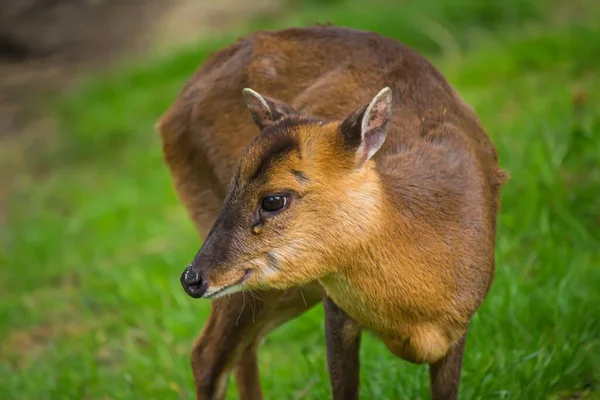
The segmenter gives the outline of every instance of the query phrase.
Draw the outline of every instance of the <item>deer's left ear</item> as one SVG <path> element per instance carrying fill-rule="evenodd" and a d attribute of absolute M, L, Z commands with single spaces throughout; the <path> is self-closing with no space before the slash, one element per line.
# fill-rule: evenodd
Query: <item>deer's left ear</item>
<path fill-rule="evenodd" d="M 245 88 L 243 91 L 243 98 L 250 112 L 252 118 L 256 125 L 262 130 L 268 125 L 288 115 L 297 113 L 292 107 L 283 102 L 264 96 L 249 88 Z"/>
<path fill-rule="evenodd" d="M 346 142 L 356 149 L 356 160 L 359 167 L 371 158 L 380 148 L 383 144 L 386 138 L 391 120 L 392 112 L 392 93 L 390 87 L 384 87 L 373 99 L 369 104 L 359 108 L 346 118 L 341 125 L 341 130 Z"/>

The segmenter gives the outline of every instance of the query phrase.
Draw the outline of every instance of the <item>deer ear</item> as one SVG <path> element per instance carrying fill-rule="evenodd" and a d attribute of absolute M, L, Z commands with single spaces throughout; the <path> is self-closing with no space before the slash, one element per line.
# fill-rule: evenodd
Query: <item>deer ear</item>
<path fill-rule="evenodd" d="M 265 128 L 268 125 L 288 115 L 297 113 L 292 107 L 280 101 L 264 96 L 249 88 L 245 88 L 243 91 L 244 100 L 256 125 L 261 129 Z"/>
<path fill-rule="evenodd" d="M 392 93 L 390 87 L 384 87 L 373 99 L 370 103 L 359 108 L 344 120 L 341 126 L 341 130 L 345 140 L 354 149 L 356 149 L 356 159 L 359 166 L 361 166 L 373 156 L 378 151 L 385 141 L 391 120 L 392 112 Z"/>

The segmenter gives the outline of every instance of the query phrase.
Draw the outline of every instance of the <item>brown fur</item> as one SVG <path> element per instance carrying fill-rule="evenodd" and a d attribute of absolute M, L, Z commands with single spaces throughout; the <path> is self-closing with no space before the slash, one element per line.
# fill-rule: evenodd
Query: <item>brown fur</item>
<path fill-rule="evenodd" d="M 358 399 L 359 391 L 359 354 L 361 329 L 359 324 L 353 320 L 329 298 L 325 296 L 324 301 L 327 350 L 327 357 L 334 400 L 347 400 Z"/>
<path fill-rule="evenodd" d="M 163 150 L 178 193 L 206 241 L 191 267 L 204 274 L 210 291 L 244 282 L 239 288 L 252 292 L 252 297 L 239 293 L 213 301 L 213 310 L 191 356 L 198 398 L 221 398 L 229 372 L 237 367 L 235 376 L 243 398 L 261 398 L 255 352 L 263 336 L 287 320 L 296 317 L 320 301 L 323 287 L 336 310 L 343 310 L 349 319 L 377 334 L 396 355 L 412 362 L 432 364 L 432 389 L 435 398 L 457 391 L 464 337 L 470 318 L 486 296 L 493 278 L 496 217 L 499 205 L 499 189 L 507 177 L 497 166 L 497 152 L 473 112 L 431 64 L 409 48 L 377 34 L 342 28 L 320 26 L 271 32 L 257 32 L 208 58 L 157 125 L 163 140 Z M 355 155 L 362 139 L 356 133 L 367 104 L 385 86 L 392 88 L 392 110 L 387 139 L 371 159 Z M 261 196 L 286 189 L 293 193 L 288 210 L 263 221 L 256 208 Z M 245 103 L 241 92 L 246 86 L 266 96 L 273 115 L 255 113 L 258 103 Z M 261 299 L 253 310 L 246 303 L 250 297 Z M 342 340 L 339 348 L 359 348 Z M 328 339 L 328 347 L 337 341 Z"/>

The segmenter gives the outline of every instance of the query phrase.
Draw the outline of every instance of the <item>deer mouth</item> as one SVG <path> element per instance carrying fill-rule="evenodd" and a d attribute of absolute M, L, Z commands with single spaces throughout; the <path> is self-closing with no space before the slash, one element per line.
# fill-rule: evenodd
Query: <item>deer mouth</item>
<path fill-rule="evenodd" d="M 230 294 L 238 292 L 245 281 L 247 280 L 252 276 L 253 272 L 252 270 L 248 269 L 239 281 L 236 282 L 229 285 L 218 287 L 211 287 L 206 290 L 201 297 L 207 299 L 214 299 Z"/>

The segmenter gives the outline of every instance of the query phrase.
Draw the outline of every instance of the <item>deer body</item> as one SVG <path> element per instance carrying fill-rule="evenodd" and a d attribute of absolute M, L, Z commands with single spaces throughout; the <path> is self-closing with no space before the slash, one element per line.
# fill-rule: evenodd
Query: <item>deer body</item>
<path fill-rule="evenodd" d="M 325 299 L 328 358 L 334 398 L 358 397 L 358 352 L 361 328 L 376 333 L 394 354 L 415 363 L 430 363 L 433 398 L 456 398 L 465 333 L 470 319 L 488 292 L 493 277 L 495 230 L 499 191 L 506 175 L 498 168 L 496 151 L 475 115 L 432 65 L 404 45 L 372 33 L 342 28 L 320 26 L 252 34 L 209 58 L 185 87 L 159 123 L 165 157 L 179 195 L 206 241 L 181 278 L 188 295 L 213 299 L 212 312 L 191 355 L 198 398 L 223 398 L 229 373 L 234 370 L 241 398 L 261 398 L 255 350 L 266 333 Z M 251 291 L 259 301 L 248 307 L 241 291 Z"/>

